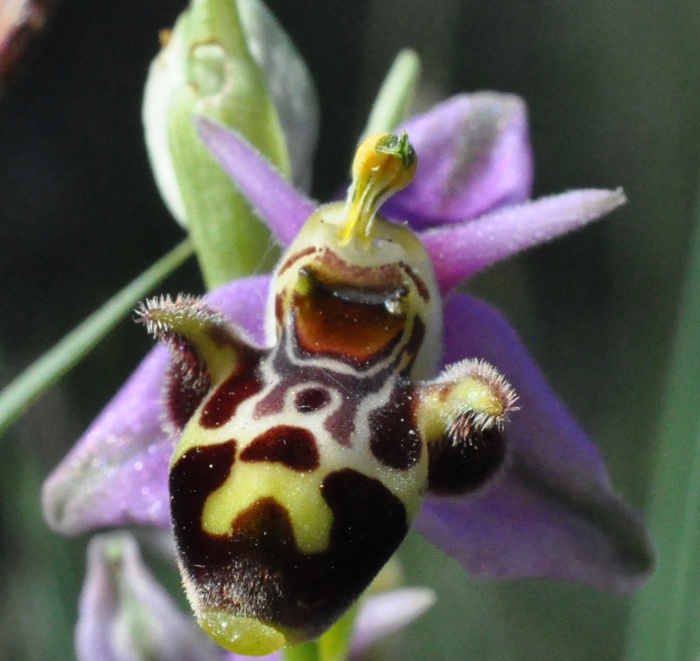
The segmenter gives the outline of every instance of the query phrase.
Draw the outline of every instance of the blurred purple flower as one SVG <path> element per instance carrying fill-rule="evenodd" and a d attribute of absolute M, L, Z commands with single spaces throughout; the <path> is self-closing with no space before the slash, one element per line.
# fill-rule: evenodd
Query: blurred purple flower
<path fill-rule="evenodd" d="M 135 661 L 141 659 L 156 661 L 236 661 L 247 658 L 225 651 L 214 643 L 192 618 L 181 611 L 145 565 L 135 538 L 130 533 L 120 532 L 96 536 L 91 540 L 88 550 L 87 571 L 79 606 L 80 615 L 76 632 L 76 652 L 78 661 Z M 398 630 L 425 612 L 435 602 L 432 591 L 421 588 L 404 588 L 366 597 L 362 602 L 351 641 L 351 658 L 357 657 L 376 641 Z M 282 661 L 280 652 L 257 658 L 261 661 Z"/>
<path fill-rule="evenodd" d="M 94 537 L 89 544 L 86 577 L 79 604 L 79 618 L 75 637 L 77 661 L 130 661 L 138 659 L 151 659 L 159 661 L 211 661 L 221 658 L 221 651 L 197 625 L 195 621 L 177 608 L 166 591 L 153 576 L 143 562 L 136 540 L 126 532 Z"/>
<path fill-rule="evenodd" d="M 520 411 L 513 414 L 505 433 L 510 449 L 509 465 L 484 489 L 471 497 L 443 498 L 428 496 L 416 524 L 422 533 L 476 576 L 501 578 L 548 577 L 584 582 L 605 590 L 626 591 L 638 587 L 651 571 L 654 555 L 639 516 L 614 493 L 600 454 L 558 400 L 504 317 L 487 304 L 451 290 L 465 278 L 502 259 L 580 227 L 604 215 L 626 201 L 621 191 L 580 190 L 529 202 L 532 168 L 525 106 L 518 97 L 481 92 L 450 99 L 404 125 L 420 159 L 414 182 L 385 205 L 384 215 L 406 220 L 418 233 L 432 257 L 445 304 L 444 366 L 470 356 L 485 359 L 505 375 L 518 393 Z M 161 395 L 164 373 L 169 360 L 166 350 L 158 346 L 149 355 L 43 486 L 44 513 L 52 528 L 73 535 L 95 528 L 136 524 L 169 527 L 168 464 L 175 441 L 164 428 Z M 201 119 L 199 131 L 207 144 L 283 245 L 289 244 L 316 205 L 298 192 L 240 138 L 217 125 Z M 208 305 L 219 309 L 255 341 L 264 345 L 263 318 L 270 277 L 256 276 L 230 283 L 204 297 Z"/>
<path fill-rule="evenodd" d="M 53 0 L 3 0 L 0 4 L 0 92 L 8 81 L 15 73 L 19 63 L 23 57 L 36 32 L 43 28 L 45 24 L 49 8 L 53 4 Z"/>

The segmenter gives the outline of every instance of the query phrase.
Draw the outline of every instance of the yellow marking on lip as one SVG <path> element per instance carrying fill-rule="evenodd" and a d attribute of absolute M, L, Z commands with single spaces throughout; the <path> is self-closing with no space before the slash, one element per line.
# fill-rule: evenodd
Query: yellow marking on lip
<path fill-rule="evenodd" d="M 328 550 L 333 513 L 321 495 L 320 484 L 326 473 L 320 470 L 309 473 L 295 471 L 277 463 L 257 462 L 253 463 L 237 462 L 224 484 L 207 498 L 202 514 L 202 529 L 211 535 L 230 535 L 233 523 L 240 514 L 262 498 L 273 498 L 286 509 L 289 515 L 295 539 L 300 551 L 308 554 Z"/>

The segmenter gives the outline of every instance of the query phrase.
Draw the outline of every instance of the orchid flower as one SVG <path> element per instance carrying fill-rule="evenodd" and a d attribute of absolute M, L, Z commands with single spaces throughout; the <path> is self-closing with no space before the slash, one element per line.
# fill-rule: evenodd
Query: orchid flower
<path fill-rule="evenodd" d="M 501 427 L 506 459 L 482 486 L 466 495 L 428 493 L 414 523 L 418 530 L 477 577 L 494 578 L 548 577 L 590 584 L 604 590 L 625 592 L 639 587 L 651 571 L 653 552 L 639 515 L 615 494 L 599 452 L 560 402 L 502 314 L 486 303 L 454 290 L 456 286 L 471 275 L 521 251 L 578 228 L 612 211 L 625 201 L 622 191 L 578 190 L 530 202 L 532 163 L 525 106 L 518 97 L 493 93 L 455 96 L 402 126 L 419 156 L 414 181 L 390 199 L 382 214 L 408 224 L 426 248 L 442 300 L 441 354 L 432 357 L 438 369 L 473 358 L 487 362 L 518 393 L 517 409 L 507 402 L 508 422 Z M 44 517 L 56 531 L 76 535 L 93 529 L 140 525 L 168 528 L 171 522 L 168 470 L 177 439 L 164 390 L 168 382 L 170 359 L 165 347 L 157 347 L 149 354 L 43 486 Z M 282 245 L 289 246 L 317 205 L 294 188 L 241 137 L 206 119 L 199 120 L 200 136 Z M 265 324 L 270 276 L 254 276 L 231 282 L 206 295 L 202 303 L 260 347 L 270 347 L 275 338 Z"/>

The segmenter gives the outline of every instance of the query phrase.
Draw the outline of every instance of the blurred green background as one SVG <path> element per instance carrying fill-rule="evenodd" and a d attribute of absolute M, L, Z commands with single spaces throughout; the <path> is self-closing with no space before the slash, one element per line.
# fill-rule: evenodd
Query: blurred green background
<path fill-rule="evenodd" d="M 700 2 L 689 0 L 590 0 L 586 2 L 501 0 L 360 0 L 342 3 L 319 0 L 269 0 L 269 4 L 297 44 L 317 82 L 322 108 L 321 141 L 316 161 L 315 197 L 324 199 L 342 182 L 375 92 L 399 47 L 412 46 L 423 56 L 424 70 L 417 111 L 457 91 L 492 89 L 519 93 L 529 103 L 538 195 L 579 187 L 624 187 L 630 203 L 603 223 L 502 264 L 468 283 L 465 288 L 499 305 L 507 313 L 557 390 L 601 448 L 618 489 L 640 508 L 647 497 L 679 298 L 693 226 L 700 146 L 700 88 L 696 82 L 700 52 Z M 172 0 L 57 0 L 54 15 L 15 80 L 0 99 L 0 386 L 182 238 L 157 195 L 147 163 L 140 124 L 141 93 L 149 62 L 158 50 L 157 30 L 171 25 L 185 3 Z M 151 345 L 142 330 L 126 320 L 84 363 L 41 400 L 0 442 L 0 659 L 73 659 L 72 632 L 84 563 L 85 540 L 56 538 L 42 523 L 38 502 L 39 485 Z M 609 660 L 621 658 L 629 600 L 555 582 L 484 583 L 470 578 L 416 535 L 403 548 L 408 583 L 435 586 L 439 604 L 392 645 L 394 657 L 411 660 Z M 162 291 L 202 291 L 193 261 L 162 287 Z"/>

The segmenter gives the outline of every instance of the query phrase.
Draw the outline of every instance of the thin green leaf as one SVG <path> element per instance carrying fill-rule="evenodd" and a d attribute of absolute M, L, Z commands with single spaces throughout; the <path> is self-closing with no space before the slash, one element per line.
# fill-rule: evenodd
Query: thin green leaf
<path fill-rule="evenodd" d="M 420 60 L 417 54 L 408 48 L 399 52 L 382 85 L 373 105 L 367 125 L 363 133 L 363 138 L 373 133 L 391 131 L 407 118 L 420 77 Z"/>
<path fill-rule="evenodd" d="M 136 302 L 143 297 L 153 288 L 194 253 L 190 240 L 186 239 L 149 268 L 74 329 L 46 353 L 31 365 L 0 393 L 0 434 L 22 414 L 24 410 L 79 361 L 121 320 L 131 312 Z"/>
<path fill-rule="evenodd" d="M 658 568 L 652 581 L 636 595 L 632 605 L 625 659 L 632 661 L 693 661 L 700 656 L 700 540 L 700 204 L 695 229 L 696 235 L 691 249 L 688 275 L 683 294 L 661 417 L 661 427 L 648 507 L 648 524 L 658 549 Z"/>

